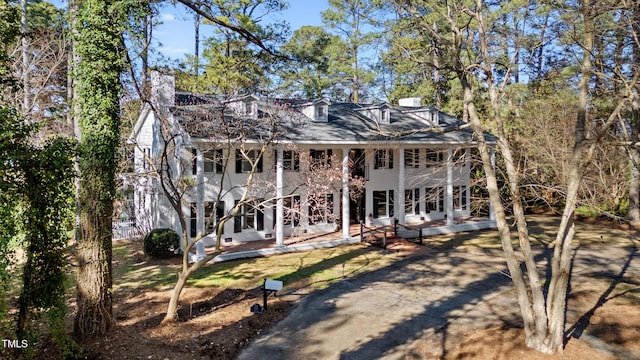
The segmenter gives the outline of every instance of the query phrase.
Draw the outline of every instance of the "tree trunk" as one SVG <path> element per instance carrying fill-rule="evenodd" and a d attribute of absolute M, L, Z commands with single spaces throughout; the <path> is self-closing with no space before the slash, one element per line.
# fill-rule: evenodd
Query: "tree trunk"
<path fill-rule="evenodd" d="M 126 15 L 114 12 L 110 2 L 99 0 L 86 0 L 79 3 L 77 19 L 74 23 L 74 51 L 80 60 L 74 70 L 76 97 L 74 106 L 81 130 L 81 140 L 79 146 L 79 198 L 78 209 L 80 234 L 77 245 L 77 310 L 74 325 L 74 335 L 80 340 L 107 333 L 114 324 L 112 313 L 112 245 L 111 241 L 113 202 L 116 187 L 115 172 L 118 167 L 116 155 L 120 144 L 120 75 L 123 70 L 121 16 Z"/>
<path fill-rule="evenodd" d="M 29 115 L 31 107 L 30 92 L 31 94 L 30 77 L 31 71 L 29 70 L 31 62 L 30 60 L 29 47 L 27 11 L 27 0 L 21 0 L 21 38 L 23 69 L 22 73 L 23 99 L 23 107 L 22 105 L 23 114 L 29 123 L 33 122 Z"/>

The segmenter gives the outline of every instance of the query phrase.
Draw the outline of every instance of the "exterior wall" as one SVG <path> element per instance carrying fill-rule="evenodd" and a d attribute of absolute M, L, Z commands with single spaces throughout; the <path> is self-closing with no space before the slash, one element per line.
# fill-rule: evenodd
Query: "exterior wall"
<path fill-rule="evenodd" d="M 365 165 L 368 169 L 368 180 L 365 185 L 365 196 L 366 216 L 369 223 L 376 226 L 390 225 L 399 214 L 405 195 L 400 193 L 399 179 L 399 157 L 404 148 L 392 148 L 394 165 L 392 169 L 383 168 L 375 169 L 374 162 L 374 147 L 365 148 Z M 234 152 L 225 176 L 224 184 L 220 184 L 222 174 L 204 173 L 204 162 L 199 149 L 197 164 L 197 175 L 193 177 L 197 185 L 193 197 L 188 198 L 188 202 L 196 203 L 197 211 L 197 233 L 203 233 L 205 228 L 204 203 L 215 201 L 221 188 L 223 192 L 222 200 L 225 206 L 225 214 L 231 211 L 236 200 L 242 197 L 243 187 L 237 186 L 246 183 L 248 174 L 234 172 Z M 444 198 L 445 206 L 434 212 L 427 211 L 425 196 L 427 187 L 441 187 L 446 193 L 446 161 L 436 166 L 426 166 L 426 152 L 424 147 L 420 147 L 419 168 L 405 168 L 404 190 L 419 189 L 419 212 L 406 214 L 405 223 L 429 220 L 437 220 L 446 218 L 446 203 L 448 199 Z M 284 180 L 283 193 L 288 196 L 295 190 L 294 194 L 300 196 L 302 202 L 299 226 L 295 227 L 291 224 L 284 227 L 284 236 L 290 236 L 294 234 L 333 231 L 341 224 L 341 206 L 340 183 L 336 183 L 331 193 L 333 197 L 333 219 L 325 224 L 308 225 L 308 204 L 305 198 L 306 192 L 305 186 L 299 187 L 305 171 L 297 172 L 285 169 L 283 176 Z M 229 220 L 225 225 L 222 242 L 238 242 L 274 238 L 276 221 L 274 217 L 275 200 L 264 207 L 264 230 L 245 229 L 240 232 L 234 232 L 234 219 Z M 248 197 L 255 197 L 267 200 L 275 198 L 275 151 L 267 150 L 263 160 L 263 172 L 255 175 Z M 394 216 L 381 216 L 372 219 L 373 197 L 374 191 L 387 191 L 394 190 Z M 467 209 L 454 209 L 454 217 L 469 216 L 469 168 L 468 161 L 462 166 L 453 167 L 453 186 L 467 186 L 466 198 Z M 335 166 L 339 166 L 342 155 L 342 147 L 322 146 L 301 146 L 297 149 L 301 152 L 308 152 L 311 148 L 319 150 L 331 148 L 336 162 Z M 215 241 L 215 234 L 205 236 L 206 245 L 213 245 Z M 184 213 L 189 221 L 190 209 L 185 208 Z M 171 216 L 165 216 L 163 224 L 167 224 Z M 187 220 L 189 234 L 191 223 Z M 224 156 L 229 156 L 225 150 Z M 200 144 L 202 149 L 206 145 Z"/>

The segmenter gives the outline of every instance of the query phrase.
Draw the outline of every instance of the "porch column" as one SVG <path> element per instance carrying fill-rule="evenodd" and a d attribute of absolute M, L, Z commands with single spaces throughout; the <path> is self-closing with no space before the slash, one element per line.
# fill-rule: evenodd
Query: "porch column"
<path fill-rule="evenodd" d="M 450 226 L 454 224 L 453 192 L 453 152 L 451 148 L 447 149 L 446 169 L 447 167 L 446 184 L 446 213 L 447 217 L 446 221 L 446 225 Z"/>
<path fill-rule="evenodd" d="M 276 217 L 275 222 L 276 246 L 284 246 L 284 211 L 283 204 L 284 206 L 283 195 L 283 148 L 278 147 L 276 151 Z"/>
<path fill-rule="evenodd" d="M 399 171 L 398 186 L 398 208 L 396 212 L 398 220 L 400 225 L 405 225 L 405 189 L 405 165 L 404 148 L 400 146 L 399 151 L 399 163 L 398 167 Z"/>
<path fill-rule="evenodd" d="M 342 238 L 349 238 L 350 236 L 349 230 L 350 224 L 350 205 L 349 182 L 349 177 L 350 173 L 349 166 L 349 158 L 350 148 L 346 147 L 342 149 L 343 153 L 342 170 Z"/>
<path fill-rule="evenodd" d="M 489 220 L 491 221 L 495 221 L 495 213 L 493 204 L 489 198 Z M 492 148 L 491 151 L 491 165 L 495 172 L 495 148 Z"/>
<path fill-rule="evenodd" d="M 203 154 L 202 150 L 196 150 L 196 156 L 195 162 L 196 168 L 196 188 L 197 188 L 195 201 L 196 205 L 196 238 L 203 236 L 205 229 L 204 224 L 206 220 L 204 217 L 204 177 Z M 206 257 L 205 244 L 204 240 L 202 239 L 196 243 L 196 261 L 200 261 Z"/>

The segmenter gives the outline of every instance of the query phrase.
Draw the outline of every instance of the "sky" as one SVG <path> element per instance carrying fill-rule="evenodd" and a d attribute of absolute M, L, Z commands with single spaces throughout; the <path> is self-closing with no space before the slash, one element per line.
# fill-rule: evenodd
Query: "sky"
<path fill-rule="evenodd" d="M 175 5 L 167 4 L 161 8 L 159 17 L 163 24 L 159 25 L 154 31 L 154 36 L 160 45 L 160 51 L 166 56 L 173 58 L 182 58 L 185 53 L 193 54 L 194 50 L 194 37 L 193 14 L 186 11 L 184 6 L 180 4 Z M 280 14 L 269 14 L 266 20 L 278 21 L 285 20 L 291 25 L 291 32 L 304 25 L 322 25 L 320 13 L 328 8 L 327 0 L 290 0 L 289 8 Z M 200 33 L 205 36 L 212 31 L 213 27 L 209 26 L 200 26 Z"/>
<path fill-rule="evenodd" d="M 160 9 L 159 19 L 162 23 L 153 29 L 154 44 L 162 55 L 174 60 L 183 60 L 185 54 L 194 54 L 194 15 L 188 11 L 184 5 L 179 4 L 173 5 L 167 2 Z M 265 21 L 287 21 L 290 25 L 292 32 L 302 26 L 307 25 L 322 25 L 320 13 L 328 8 L 327 0 L 289 0 L 289 8 L 280 14 L 269 14 Z M 200 26 L 201 39 L 213 30 L 213 26 Z M 60 0 L 50 0 L 56 7 L 67 7 L 67 1 Z"/>

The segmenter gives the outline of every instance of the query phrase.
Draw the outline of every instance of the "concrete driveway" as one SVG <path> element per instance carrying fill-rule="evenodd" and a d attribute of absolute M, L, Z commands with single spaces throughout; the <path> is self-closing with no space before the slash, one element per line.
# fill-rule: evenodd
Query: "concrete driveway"
<path fill-rule="evenodd" d="M 519 313 L 501 252 L 476 250 L 464 251 L 457 250 L 407 258 L 391 266 L 342 281 L 304 298 L 286 319 L 258 338 L 240 354 L 239 359 L 400 359 L 407 356 L 418 339 L 430 337 L 435 341 L 430 345 L 444 347 L 448 336 L 475 328 L 482 328 L 508 323 L 520 323 Z M 627 248 L 611 248 L 599 247 L 595 249 L 579 249 L 574 256 L 573 283 L 580 281 L 580 276 L 596 273 L 617 275 L 622 271 L 635 277 L 640 276 L 640 261 L 637 253 Z M 547 254 L 539 253 L 540 266 L 546 266 Z"/>

